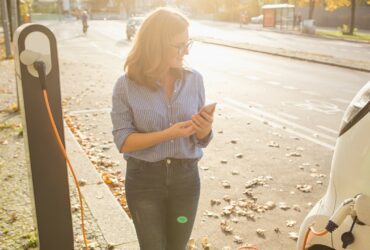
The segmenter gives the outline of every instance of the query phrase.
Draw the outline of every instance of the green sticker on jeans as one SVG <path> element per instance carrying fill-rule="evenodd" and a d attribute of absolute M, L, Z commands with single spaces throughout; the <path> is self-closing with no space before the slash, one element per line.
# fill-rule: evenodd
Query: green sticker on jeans
<path fill-rule="evenodd" d="M 183 216 L 179 216 L 177 219 L 178 222 L 182 224 L 187 223 L 188 220 L 187 217 Z"/>

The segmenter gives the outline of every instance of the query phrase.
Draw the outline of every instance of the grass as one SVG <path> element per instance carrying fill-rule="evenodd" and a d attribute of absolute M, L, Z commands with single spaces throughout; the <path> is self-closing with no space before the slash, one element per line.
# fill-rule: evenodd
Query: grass
<path fill-rule="evenodd" d="M 16 129 L 21 127 L 21 125 L 19 124 L 13 123 L 9 123 L 3 122 L 5 123 L 0 123 L 0 131 L 4 130 L 5 129 Z"/>
<path fill-rule="evenodd" d="M 365 41 L 370 42 L 370 34 L 358 33 L 354 33 L 354 35 L 344 35 L 339 31 L 317 31 L 316 34 L 320 36 L 326 36 L 338 38 L 343 39 L 352 40 Z"/>

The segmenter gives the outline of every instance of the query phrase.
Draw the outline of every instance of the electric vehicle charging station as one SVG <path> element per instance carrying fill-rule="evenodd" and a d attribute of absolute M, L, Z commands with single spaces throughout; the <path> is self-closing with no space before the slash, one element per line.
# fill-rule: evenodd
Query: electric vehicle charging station
<path fill-rule="evenodd" d="M 39 244 L 39 249 L 44 250 L 66 250 L 74 248 L 73 230 L 70 204 L 68 180 L 66 161 L 61 153 L 53 133 L 52 125 L 49 120 L 43 97 L 43 89 L 47 88 L 47 92 L 50 99 L 50 108 L 53 114 L 57 130 L 64 146 L 63 114 L 62 114 L 57 45 L 55 37 L 47 27 L 37 24 L 24 24 L 17 29 L 14 35 L 15 63 L 17 83 L 20 107 L 22 118 L 23 132 L 25 144 L 26 160 L 29 170 L 31 191 L 33 189 L 33 209 L 38 232 Z M 45 73 L 44 77 L 40 76 L 39 72 L 35 67 L 36 63 L 41 63 Z"/>
<path fill-rule="evenodd" d="M 330 177 L 326 194 L 317 203 L 309 213 L 301 225 L 298 242 L 297 246 L 299 250 L 305 249 L 312 250 L 339 250 L 343 249 L 358 250 L 363 250 L 370 249 L 370 80 L 355 96 L 345 112 L 343 118 L 332 161 Z M 310 227 L 316 231 L 321 230 L 322 234 L 315 232 L 310 233 Z"/>

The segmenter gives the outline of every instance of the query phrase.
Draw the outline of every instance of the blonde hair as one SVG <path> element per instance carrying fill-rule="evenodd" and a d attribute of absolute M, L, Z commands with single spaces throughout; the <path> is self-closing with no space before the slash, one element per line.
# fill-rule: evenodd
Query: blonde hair
<path fill-rule="evenodd" d="M 168 65 L 165 63 L 168 57 L 168 53 L 171 40 L 174 36 L 185 31 L 189 25 L 189 22 L 185 16 L 173 9 L 167 8 L 158 8 L 147 16 L 141 26 L 135 38 L 133 46 L 129 53 L 124 65 L 124 70 L 128 78 L 138 84 L 143 85 L 152 89 L 157 89 L 156 81 L 162 78 L 168 69 Z M 182 69 L 170 69 L 178 77 L 182 76 Z"/>

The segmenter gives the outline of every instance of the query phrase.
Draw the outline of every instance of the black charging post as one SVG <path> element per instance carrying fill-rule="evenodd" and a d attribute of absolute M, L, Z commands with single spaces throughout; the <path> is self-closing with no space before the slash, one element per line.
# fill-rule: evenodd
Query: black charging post
<path fill-rule="evenodd" d="M 70 250 L 74 248 L 73 232 L 67 171 L 66 162 L 59 148 L 50 123 L 44 101 L 41 84 L 38 73 L 34 67 L 36 61 L 45 62 L 46 87 L 49 98 L 50 105 L 61 139 L 64 145 L 63 118 L 62 114 L 57 47 L 55 36 L 47 27 L 37 24 L 24 24 L 17 29 L 14 35 L 15 61 L 18 91 L 23 122 L 23 129 L 26 157 L 26 163 L 29 167 L 30 179 L 33 197 L 34 213 L 37 225 L 40 250 Z"/>

